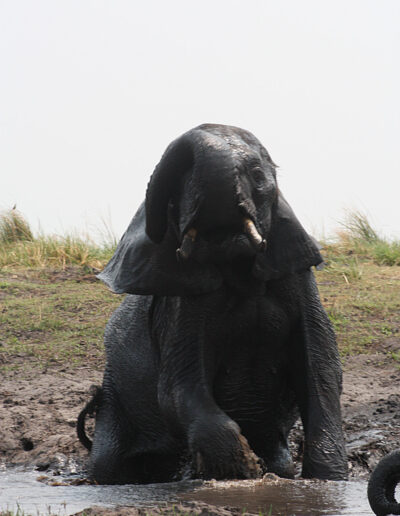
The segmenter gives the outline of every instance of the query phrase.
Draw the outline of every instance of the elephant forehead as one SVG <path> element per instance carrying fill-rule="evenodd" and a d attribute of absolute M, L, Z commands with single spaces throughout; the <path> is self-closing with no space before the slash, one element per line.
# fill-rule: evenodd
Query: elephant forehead
<path fill-rule="evenodd" d="M 230 165 L 236 169 L 243 170 L 248 170 L 257 166 L 261 166 L 262 162 L 262 158 L 256 149 L 251 148 L 245 144 L 241 144 L 236 142 L 228 142 L 228 147 L 221 148 L 221 152 L 223 150 L 226 158 L 229 156 Z M 228 159 L 227 162 L 228 165 Z"/>
<path fill-rule="evenodd" d="M 268 152 L 258 139 L 250 132 L 239 127 L 216 124 L 203 124 L 193 129 L 194 133 L 201 134 L 201 139 L 206 139 L 209 145 L 215 149 L 226 149 L 228 146 L 231 155 L 235 155 L 238 160 L 252 160 L 256 159 L 262 163 L 267 163 L 273 167 L 275 166 Z"/>
<path fill-rule="evenodd" d="M 223 151 L 227 151 L 229 148 L 228 143 L 223 135 L 207 132 L 209 131 L 201 131 L 201 143 L 204 150 L 208 150 Z"/>
<path fill-rule="evenodd" d="M 226 139 L 226 143 L 228 144 L 231 155 L 236 165 L 240 168 L 249 168 L 260 165 L 262 161 L 262 157 L 259 151 L 258 147 L 251 146 L 242 139 L 237 135 L 229 135 Z"/>
<path fill-rule="evenodd" d="M 250 169 L 261 165 L 261 158 L 260 154 L 256 151 L 248 147 L 232 147 L 232 154 L 238 168 L 245 169 Z"/>
<path fill-rule="evenodd" d="M 249 142 L 243 139 L 241 135 L 232 131 L 227 131 L 215 129 L 211 131 L 205 130 L 201 130 L 203 148 L 212 149 L 218 152 L 229 152 L 235 157 L 244 160 L 260 160 L 260 155 L 258 145 L 250 145 Z"/>

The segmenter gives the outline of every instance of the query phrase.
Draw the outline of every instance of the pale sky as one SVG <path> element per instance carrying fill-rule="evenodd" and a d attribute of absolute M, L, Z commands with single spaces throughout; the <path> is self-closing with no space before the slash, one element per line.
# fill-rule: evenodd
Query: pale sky
<path fill-rule="evenodd" d="M 344 209 L 358 209 L 368 214 L 375 227 L 386 235 L 400 238 L 400 0 L 149 0 L 137 1 L 65 0 L 0 0 L 0 209 L 11 208 L 15 203 L 35 229 L 40 225 L 46 233 L 62 233 L 75 228 L 95 234 L 105 220 L 111 222 L 119 238 L 144 197 L 147 181 L 169 142 L 192 127 L 205 122 L 235 125 L 252 131 L 266 147 L 279 167 L 280 187 L 305 227 L 316 236 L 329 235 L 344 217 Z"/>

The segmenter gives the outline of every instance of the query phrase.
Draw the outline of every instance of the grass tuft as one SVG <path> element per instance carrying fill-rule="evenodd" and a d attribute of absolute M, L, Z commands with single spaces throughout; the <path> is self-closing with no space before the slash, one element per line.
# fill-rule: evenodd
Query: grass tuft
<path fill-rule="evenodd" d="M 26 267 L 39 268 L 48 267 L 64 269 L 68 266 L 77 265 L 84 268 L 101 269 L 111 257 L 115 249 L 116 244 L 115 239 L 110 243 L 105 242 L 100 246 L 89 238 L 71 234 L 64 236 L 46 236 L 42 234 L 35 238 L 28 223 L 18 211 L 12 210 L 0 215 L 0 268 Z"/>
<path fill-rule="evenodd" d="M 372 247 L 371 252 L 375 262 L 376 263 L 381 265 L 398 266 L 400 265 L 400 241 L 388 242 L 380 240 Z"/>
<path fill-rule="evenodd" d="M 14 209 L 3 212 L 0 216 L 0 243 L 5 244 L 20 242 L 33 241 L 33 234 L 29 224 L 20 212 Z"/>
<path fill-rule="evenodd" d="M 343 230 L 339 231 L 335 240 L 331 243 L 325 243 L 324 249 L 328 259 L 329 266 L 335 269 L 343 269 L 342 272 L 350 282 L 350 279 L 361 279 L 362 275 L 362 265 L 367 262 L 371 262 L 381 265 L 396 266 L 400 265 L 400 240 L 389 241 L 379 235 L 377 231 L 373 228 L 366 215 L 356 211 L 354 212 L 349 212 L 343 225 Z"/>
<path fill-rule="evenodd" d="M 359 211 L 351 211 L 347 213 L 346 220 L 341 224 L 345 229 L 348 233 L 351 239 L 368 243 L 374 243 L 380 240 L 380 239 L 375 229 L 373 228 L 366 215 Z"/>

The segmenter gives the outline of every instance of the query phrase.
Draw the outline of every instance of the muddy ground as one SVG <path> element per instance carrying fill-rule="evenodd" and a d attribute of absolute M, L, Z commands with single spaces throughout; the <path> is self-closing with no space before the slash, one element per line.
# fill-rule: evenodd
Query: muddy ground
<path fill-rule="evenodd" d="M 22 464 L 36 467 L 38 471 L 68 473 L 84 469 L 88 454 L 77 439 L 75 428 L 77 415 L 87 400 L 91 386 L 101 383 L 101 373 L 88 367 L 81 367 L 71 372 L 67 365 L 43 370 L 35 367 L 7 372 L 1 382 L 0 395 L 0 465 Z M 400 372 L 396 364 L 387 354 L 388 349 L 382 349 L 374 354 L 353 356 L 344 361 L 344 386 L 342 399 L 343 419 L 349 463 L 350 479 L 367 479 L 372 469 L 383 455 L 400 445 Z M 291 446 L 300 468 L 302 432 L 299 426 L 292 433 Z M 400 339 L 396 338 L 389 343 L 392 352 L 400 349 Z M 203 509 L 199 506 L 197 513 Z"/>

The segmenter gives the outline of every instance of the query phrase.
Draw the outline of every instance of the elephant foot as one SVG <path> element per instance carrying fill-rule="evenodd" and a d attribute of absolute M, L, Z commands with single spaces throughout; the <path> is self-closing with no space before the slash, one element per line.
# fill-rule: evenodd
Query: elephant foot
<path fill-rule="evenodd" d="M 269 473 L 273 473 L 283 478 L 293 479 L 295 474 L 295 470 L 293 461 L 289 450 L 286 444 L 279 443 L 274 451 L 273 455 L 267 456 L 262 455 L 266 465 L 266 468 Z"/>
<path fill-rule="evenodd" d="M 241 434 L 238 426 L 232 420 L 220 425 L 211 432 L 209 428 L 197 438 L 193 439 L 191 447 L 193 460 L 193 468 L 196 477 L 200 477 L 206 479 L 249 479 L 262 477 L 263 472 L 260 460 L 250 447 L 245 437 Z"/>

